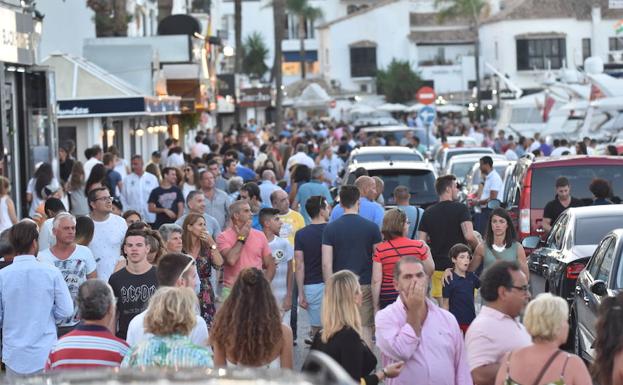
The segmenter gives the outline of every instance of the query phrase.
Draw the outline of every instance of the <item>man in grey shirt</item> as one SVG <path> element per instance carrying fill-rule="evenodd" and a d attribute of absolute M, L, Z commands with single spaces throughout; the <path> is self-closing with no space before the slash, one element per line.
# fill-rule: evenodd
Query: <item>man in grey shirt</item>
<path fill-rule="evenodd" d="M 205 170 L 200 173 L 200 187 L 205 197 L 205 213 L 208 214 L 216 219 L 221 229 L 225 228 L 228 217 L 228 196 L 224 191 L 220 190 L 215 187 L 215 178 L 212 172 Z"/>
<path fill-rule="evenodd" d="M 206 228 L 209 234 L 215 239 L 221 233 L 221 228 L 217 220 L 212 216 L 206 213 L 206 199 L 202 191 L 191 191 L 188 195 L 186 201 L 188 211 L 174 223 L 183 228 L 184 221 L 189 213 L 195 213 L 203 216 L 206 224 Z"/>

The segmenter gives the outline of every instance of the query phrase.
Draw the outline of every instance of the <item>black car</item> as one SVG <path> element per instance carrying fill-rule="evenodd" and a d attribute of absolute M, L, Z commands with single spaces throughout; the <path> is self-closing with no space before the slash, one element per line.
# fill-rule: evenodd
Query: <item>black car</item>
<path fill-rule="evenodd" d="M 575 286 L 579 274 L 585 266 L 600 240 L 612 230 L 623 226 L 623 205 L 609 205 L 605 206 L 592 206 L 567 209 L 557 220 L 543 246 L 533 251 L 529 258 L 529 263 L 538 266 L 542 270 L 545 281 L 545 291 L 566 298 L 570 303 L 573 299 Z M 528 249 L 539 241 L 537 236 L 524 238 L 524 244 Z"/>
<path fill-rule="evenodd" d="M 623 249 L 623 229 L 616 229 L 605 236 L 599 244 L 585 269 L 580 273 L 575 290 L 575 297 L 571 306 L 570 317 L 570 335 L 575 353 L 587 361 L 592 362 L 594 358 L 594 353 L 592 346 L 595 339 L 595 326 L 598 308 L 604 299 L 609 296 L 616 296 L 623 286 L 623 261 L 621 257 Z"/>

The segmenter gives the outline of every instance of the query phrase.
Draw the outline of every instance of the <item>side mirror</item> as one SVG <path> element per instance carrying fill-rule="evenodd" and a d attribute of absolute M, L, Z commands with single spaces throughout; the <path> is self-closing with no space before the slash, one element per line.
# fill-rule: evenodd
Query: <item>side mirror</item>
<path fill-rule="evenodd" d="M 601 280 L 596 280 L 590 287 L 591 292 L 599 296 L 603 296 L 607 295 L 607 288 L 605 282 Z"/>
<path fill-rule="evenodd" d="M 496 199 L 491 199 L 487 204 L 487 208 L 493 210 L 502 207 L 502 203 L 500 200 Z"/>
<path fill-rule="evenodd" d="M 530 236 L 525 238 L 524 238 L 521 243 L 524 248 L 532 249 L 536 249 L 541 243 L 541 238 L 537 236 Z"/>

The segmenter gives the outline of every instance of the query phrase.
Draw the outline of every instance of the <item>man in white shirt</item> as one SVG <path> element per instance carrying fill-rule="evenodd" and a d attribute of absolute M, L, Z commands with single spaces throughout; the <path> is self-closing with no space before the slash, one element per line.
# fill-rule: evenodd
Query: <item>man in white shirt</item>
<path fill-rule="evenodd" d="M 329 144 L 324 144 L 321 149 L 320 155 L 318 155 L 323 157 L 318 164 L 323 168 L 324 172 L 324 177 L 327 182 L 329 186 L 336 186 L 339 172 L 344 168 L 344 162 L 338 156 L 334 154 L 333 150 Z"/>
<path fill-rule="evenodd" d="M 295 154 L 289 158 L 286 166 L 285 175 L 285 179 L 289 181 L 290 170 L 294 165 L 298 164 L 302 164 L 310 168 L 310 170 L 314 168 L 315 164 L 313 159 L 307 154 L 308 150 L 307 145 L 303 143 L 299 143 L 296 148 L 296 154 Z"/>
<path fill-rule="evenodd" d="M 198 134 L 195 138 L 195 143 L 191 148 L 191 159 L 200 158 L 205 154 L 209 154 L 210 150 L 209 146 L 203 143 L 203 137 L 199 135 Z"/>
<path fill-rule="evenodd" d="M 275 174 L 272 170 L 264 170 L 262 173 L 262 181 L 259 186 L 260 192 L 260 196 L 263 204 L 272 207 L 270 199 L 272 193 L 277 190 L 283 190 L 275 183 L 277 182 Z"/>
<path fill-rule="evenodd" d="M 91 171 L 93 167 L 97 164 L 101 164 L 102 162 L 103 153 L 102 149 L 99 145 L 95 145 L 85 151 L 85 154 L 88 159 L 83 165 L 85 176 L 85 180 L 88 180 Z"/>
<path fill-rule="evenodd" d="M 112 213 L 112 198 L 107 187 L 102 187 L 91 190 L 88 195 L 89 204 L 92 210 L 90 216 L 94 223 L 94 233 L 92 241 L 89 245 L 97 264 L 97 277 L 107 282 L 112 274 L 115 266 L 120 258 L 121 249 L 121 245 L 124 239 L 127 228 L 126 221 L 121 217 Z"/>
<path fill-rule="evenodd" d="M 120 197 L 124 210 L 134 210 L 139 212 L 144 222 L 149 223 L 154 223 L 156 219 L 156 214 L 148 211 L 148 201 L 151 191 L 159 186 L 158 180 L 153 174 L 144 172 L 143 161 L 141 155 L 134 155 L 131 160 L 132 173 L 128 175 L 124 178 Z"/>
<path fill-rule="evenodd" d="M 165 255 L 159 260 L 157 276 L 159 287 L 187 287 L 193 289 L 195 288 L 197 274 L 195 262 L 193 258 L 187 255 L 178 253 L 170 253 Z M 129 345 L 133 346 L 151 337 L 151 333 L 146 333 L 144 329 L 144 320 L 147 310 L 135 316 L 129 323 L 126 340 Z M 196 316 L 196 324 L 189 337 L 194 344 L 202 346 L 208 346 L 208 331 L 206 322 L 198 313 Z"/>
<path fill-rule="evenodd" d="M 477 221 L 479 225 L 478 229 L 482 235 L 486 228 L 486 224 L 492 210 L 487 207 L 488 202 L 494 199 L 500 199 L 502 198 L 500 194 L 503 189 L 503 182 L 500 176 L 493 167 L 493 159 L 489 156 L 485 156 L 480 159 L 480 170 L 482 174 L 486 176 L 485 180 L 480 184 L 484 184 L 481 195 L 478 199 L 477 203 L 481 208 L 480 220 Z"/>
<path fill-rule="evenodd" d="M 518 160 L 518 156 L 516 152 L 515 151 L 516 146 L 515 142 L 509 142 L 506 152 L 504 154 L 507 160 L 516 161 Z"/>

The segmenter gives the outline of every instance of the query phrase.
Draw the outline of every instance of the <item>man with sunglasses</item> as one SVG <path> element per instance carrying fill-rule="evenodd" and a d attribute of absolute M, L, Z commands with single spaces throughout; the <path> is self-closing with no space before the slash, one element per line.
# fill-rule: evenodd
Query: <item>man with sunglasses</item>
<path fill-rule="evenodd" d="M 91 208 L 91 212 L 90 216 L 94 223 L 94 235 L 89 247 L 94 257 L 97 264 L 97 277 L 105 281 L 107 281 L 113 272 L 115 265 L 118 261 L 122 242 L 124 238 L 127 228 L 127 222 L 121 217 L 112 213 L 112 198 L 107 187 L 100 187 L 90 191 L 88 195 L 89 204 Z"/>
<path fill-rule="evenodd" d="M 531 337 L 518 319 L 531 297 L 529 290 L 528 279 L 515 262 L 503 261 L 497 261 L 481 275 L 481 282 L 480 293 L 485 303 L 481 310 L 468 329 L 465 338 L 466 349 L 471 372 L 475 385 L 493 385 L 502 359 L 505 353 L 527 346 L 531 344 Z"/>
<path fill-rule="evenodd" d="M 188 255 L 179 253 L 170 253 L 165 255 L 159 260 L 158 269 L 156 273 L 159 287 L 187 287 L 193 289 L 195 288 L 197 277 L 195 260 Z M 126 340 L 129 345 L 133 346 L 141 342 L 150 338 L 150 334 L 145 332 L 144 325 L 144 321 L 147 311 L 145 310 L 132 319 L 129 325 Z M 208 332 L 207 325 L 204 319 L 197 312 L 196 317 L 196 323 L 189 337 L 194 345 L 204 346 L 208 346 Z"/>

